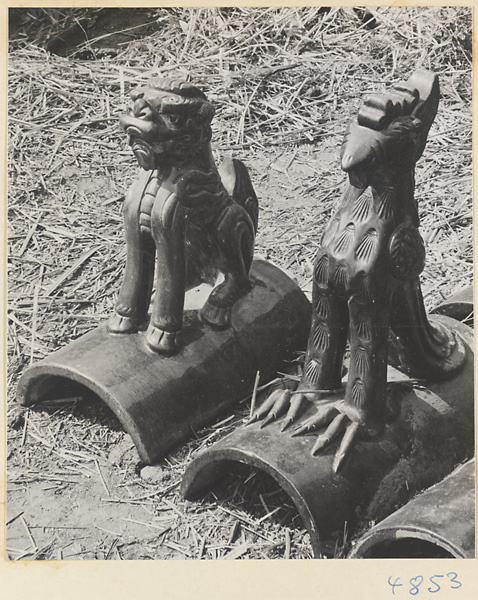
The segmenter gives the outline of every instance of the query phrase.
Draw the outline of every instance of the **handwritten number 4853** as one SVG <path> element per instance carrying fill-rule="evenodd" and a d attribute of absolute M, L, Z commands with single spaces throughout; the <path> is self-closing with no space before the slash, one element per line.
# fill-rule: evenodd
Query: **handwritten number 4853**
<path fill-rule="evenodd" d="M 446 587 L 440 579 L 446 577 L 443 575 L 434 575 L 429 577 L 429 583 L 432 585 L 421 590 L 426 590 L 431 593 L 438 593 L 442 588 L 447 587 L 453 589 L 457 589 L 462 587 L 462 583 L 457 579 L 458 576 L 456 572 L 450 572 L 445 575 L 448 579 Z M 409 583 L 408 593 L 413 596 L 419 595 L 420 587 L 424 582 L 423 576 L 419 575 L 418 576 L 411 578 L 408 583 Z M 401 587 L 407 587 L 406 584 L 401 583 L 399 577 L 394 579 L 394 581 L 390 575 L 388 582 L 392 589 L 392 594 L 395 595 L 395 589 Z"/>

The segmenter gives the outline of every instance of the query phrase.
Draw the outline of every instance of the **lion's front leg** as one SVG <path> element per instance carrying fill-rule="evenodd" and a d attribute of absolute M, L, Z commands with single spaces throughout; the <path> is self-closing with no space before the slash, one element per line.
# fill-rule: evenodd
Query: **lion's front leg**
<path fill-rule="evenodd" d="M 134 193 L 134 186 L 126 198 L 123 212 L 124 216 L 127 255 L 123 280 L 114 313 L 108 323 L 108 330 L 113 333 L 135 333 L 147 317 L 153 282 L 155 255 L 155 246 L 151 237 L 141 232 L 139 221 L 140 206 L 142 195 Z"/>
<path fill-rule="evenodd" d="M 182 329 L 187 269 L 186 265 L 185 244 L 185 235 L 187 224 L 187 219 L 182 207 L 177 204 L 169 214 L 166 220 L 164 207 L 167 203 L 169 210 L 176 199 L 171 195 L 169 201 L 162 205 L 158 203 L 153 209 L 151 217 L 152 233 L 156 248 L 156 268 L 155 283 L 156 289 L 150 323 L 146 335 L 147 344 L 153 350 L 160 353 L 170 355 L 178 352 L 177 333 Z"/>

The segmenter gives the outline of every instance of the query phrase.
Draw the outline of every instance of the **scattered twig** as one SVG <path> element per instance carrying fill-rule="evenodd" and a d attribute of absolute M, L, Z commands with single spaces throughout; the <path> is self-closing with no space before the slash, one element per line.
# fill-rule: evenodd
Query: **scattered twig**
<path fill-rule="evenodd" d="M 111 495 L 108 487 L 105 481 L 102 473 L 100 467 L 98 460 L 95 459 L 95 463 L 97 471 L 103 486 L 108 496 L 110 496 Z"/>
<path fill-rule="evenodd" d="M 257 371 L 254 384 L 251 401 L 250 414 L 250 418 L 254 412 L 255 409 L 256 399 L 258 388 L 260 377 L 260 373 L 261 372 Z"/>
<path fill-rule="evenodd" d="M 19 517 L 22 524 L 24 528 L 25 529 L 31 544 L 35 552 L 39 550 L 36 543 L 25 520 L 22 514 Z"/>

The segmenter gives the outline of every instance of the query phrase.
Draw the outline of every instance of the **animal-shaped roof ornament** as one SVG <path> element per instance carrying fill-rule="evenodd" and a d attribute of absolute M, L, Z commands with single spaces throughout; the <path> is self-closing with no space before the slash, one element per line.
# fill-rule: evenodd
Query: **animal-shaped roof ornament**
<path fill-rule="evenodd" d="M 124 276 L 114 313 L 109 321 L 108 327 L 111 334 L 134 334 L 147 323 L 146 342 L 150 349 L 161 354 L 171 355 L 179 351 L 178 335 L 182 328 L 185 291 L 194 283 L 204 281 L 222 271 L 225 280 L 213 289 L 201 311 L 201 319 L 213 327 L 228 328 L 234 304 L 251 289 L 249 271 L 253 259 L 254 243 L 258 217 L 258 203 L 246 166 L 239 160 L 226 160 L 218 171 L 211 149 L 211 122 L 215 110 L 204 93 L 188 82 L 153 77 L 146 85 L 137 87 L 132 93 L 130 111 L 121 117 L 120 122 L 128 137 L 128 141 L 142 170 L 127 194 L 124 206 L 127 254 Z M 154 285 L 156 287 L 151 318 L 147 316 Z"/>
<path fill-rule="evenodd" d="M 414 192 L 414 167 L 424 150 L 429 131 L 436 114 L 440 95 L 438 77 L 430 71 L 419 69 L 406 82 L 394 86 L 387 92 L 369 95 L 348 128 L 342 145 L 341 164 L 348 177 L 346 189 L 338 208 L 325 229 L 315 261 L 313 279 L 313 314 L 303 373 L 297 391 L 275 390 L 249 421 L 263 420 L 262 426 L 285 415 L 282 432 L 298 421 L 310 401 L 317 405 L 318 412 L 307 421 L 297 426 L 293 435 L 320 431 L 312 452 L 317 453 L 336 439 L 341 439 L 333 465 L 335 471 L 339 470 L 358 439 L 372 439 L 382 431 L 386 417 L 387 366 L 389 353 L 399 368 L 416 377 L 435 380 L 452 376 L 462 367 L 465 357 L 464 344 L 452 329 L 441 323 L 430 322 L 425 312 L 419 277 L 425 265 L 425 248 L 418 229 L 419 217 Z M 343 361 L 348 339 L 351 347 L 345 394 L 342 388 Z M 389 352 L 390 337 L 393 351 Z"/>

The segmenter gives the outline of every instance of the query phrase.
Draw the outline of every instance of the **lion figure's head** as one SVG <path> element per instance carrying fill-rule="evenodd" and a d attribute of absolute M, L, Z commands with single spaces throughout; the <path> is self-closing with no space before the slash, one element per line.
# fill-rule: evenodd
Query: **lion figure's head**
<path fill-rule="evenodd" d="M 214 108 L 201 91 L 190 83 L 153 77 L 146 85 L 137 87 L 131 94 L 131 103 L 128 113 L 120 117 L 120 123 L 128 136 L 128 141 L 141 167 L 146 170 L 154 169 L 166 164 L 179 166 L 204 151 L 211 138 L 211 121 L 214 115 Z"/>

